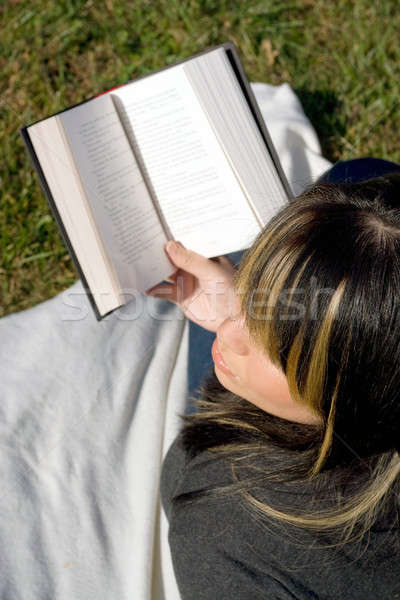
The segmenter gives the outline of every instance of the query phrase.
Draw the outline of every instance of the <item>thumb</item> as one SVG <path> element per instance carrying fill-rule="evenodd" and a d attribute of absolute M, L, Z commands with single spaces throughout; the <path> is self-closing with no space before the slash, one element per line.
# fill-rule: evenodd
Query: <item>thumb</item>
<path fill-rule="evenodd" d="M 193 275 L 199 279 L 211 278 L 221 274 L 221 268 L 217 263 L 193 251 L 187 249 L 179 242 L 169 241 L 165 248 L 168 255 L 175 266 Z"/>

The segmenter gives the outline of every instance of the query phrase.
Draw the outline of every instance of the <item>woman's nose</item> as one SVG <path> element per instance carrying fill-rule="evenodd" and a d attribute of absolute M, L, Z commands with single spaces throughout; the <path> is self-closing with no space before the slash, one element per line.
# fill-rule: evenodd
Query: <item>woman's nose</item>
<path fill-rule="evenodd" d="M 218 341 L 218 345 L 223 353 L 224 349 L 242 356 L 249 354 L 250 349 L 248 332 L 242 316 L 234 319 L 229 318 L 225 319 L 218 328 L 216 333 Z"/>

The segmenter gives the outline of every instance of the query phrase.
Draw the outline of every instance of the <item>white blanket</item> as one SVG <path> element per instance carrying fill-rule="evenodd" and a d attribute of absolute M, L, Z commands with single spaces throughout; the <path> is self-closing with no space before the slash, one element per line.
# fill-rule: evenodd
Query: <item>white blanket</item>
<path fill-rule="evenodd" d="M 65 292 L 33 308 L 0 320 L 0 474 L 0 595 L 3 600 L 155 600 L 179 598 L 167 542 L 167 522 L 159 501 L 159 483 L 162 460 L 180 425 L 177 414 L 185 410 L 187 376 L 188 324 L 173 304 L 143 296 L 99 323 L 95 319 L 81 285 L 78 281 Z M 253 89 L 288 178 L 296 194 L 331 165 L 321 157 L 318 140 L 295 95 L 287 84 L 278 87 L 254 83 Z"/>

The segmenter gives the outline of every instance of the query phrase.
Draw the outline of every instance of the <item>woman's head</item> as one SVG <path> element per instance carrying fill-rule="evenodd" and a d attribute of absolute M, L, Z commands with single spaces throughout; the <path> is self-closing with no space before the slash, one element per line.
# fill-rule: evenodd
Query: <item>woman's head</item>
<path fill-rule="evenodd" d="M 280 211 L 259 236 L 243 258 L 235 280 L 243 317 L 223 322 L 217 333 L 221 354 L 236 377 L 217 371 L 217 375 L 224 386 L 275 415 L 301 422 L 321 422 L 323 431 L 321 450 L 315 469 L 319 471 L 323 465 L 343 463 L 354 458 L 374 455 L 393 449 L 400 449 L 399 431 L 400 417 L 400 174 L 395 174 L 355 184 L 316 184 Z"/>

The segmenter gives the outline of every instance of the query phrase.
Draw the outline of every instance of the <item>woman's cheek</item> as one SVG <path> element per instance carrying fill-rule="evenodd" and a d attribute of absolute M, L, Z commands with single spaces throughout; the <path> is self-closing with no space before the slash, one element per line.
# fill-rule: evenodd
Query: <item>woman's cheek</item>
<path fill-rule="evenodd" d="M 241 356 L 230 362 L 230 367 L 235 376 L 234 380 L 237 385 L 246 386 L 246 388 L 250 387 L 253 382 L 253 378 L 251 362 L 248 356 Z"/>

